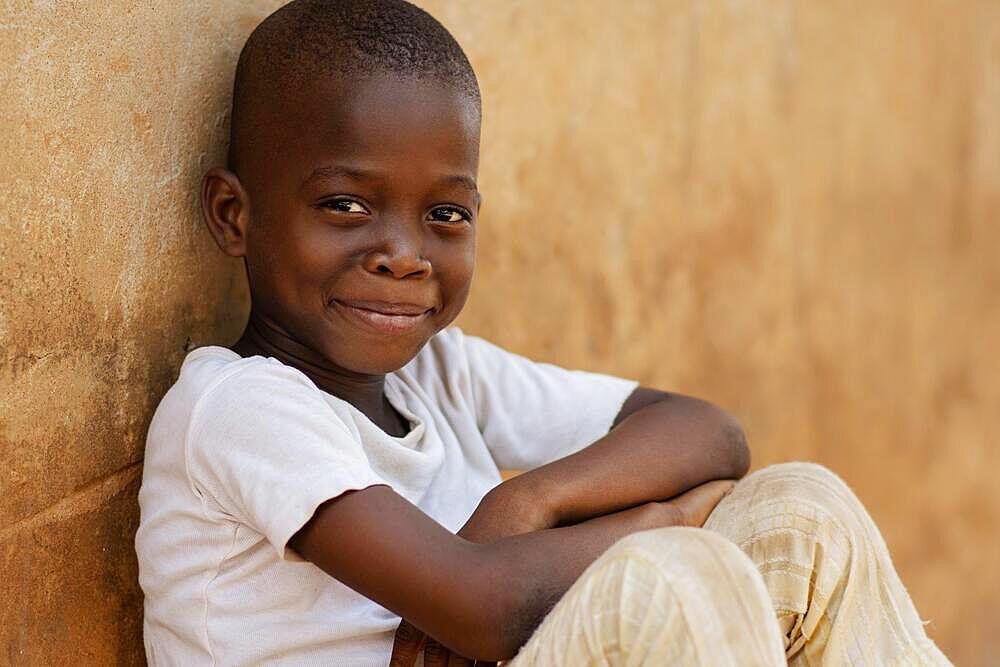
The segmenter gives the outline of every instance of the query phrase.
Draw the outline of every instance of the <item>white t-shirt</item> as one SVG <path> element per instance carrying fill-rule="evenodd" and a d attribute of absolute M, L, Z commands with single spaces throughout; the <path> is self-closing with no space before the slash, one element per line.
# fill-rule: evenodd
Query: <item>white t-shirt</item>
<path fill-rule="evenodd" d="M 411 424 L 405 437 L 390 437 L 350 404 L 323 391 L 298 370 L 269 357 L 242 358 L 224 347 L 194 349 L 185 359 L 178 380 L 161 401 L 149 428 L 140 501 L 141 519 L 136 539 L 140 583 L 145 595 L 144 637 L 150 665 L 254 665 L 263 664 L 387 666 L 398 617 L 300 558 L 286 544 L 323 502 L 346 491 L 385 483 L 452 532 L 459 529 L 491 488 L 501 481 L 499 469 L 531 469 L 581 449 L 605 434 L 636 382 L 533 362 L 452 328 L 436 335 L 407 367 L 386 376 L 385 391 L 389 401 Z"/>

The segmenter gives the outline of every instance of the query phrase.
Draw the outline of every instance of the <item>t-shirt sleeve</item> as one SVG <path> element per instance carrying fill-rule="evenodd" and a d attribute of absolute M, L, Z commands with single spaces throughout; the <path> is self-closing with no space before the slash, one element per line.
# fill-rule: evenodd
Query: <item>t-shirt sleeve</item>
<path fill-rule="evenodd" d="M 373 471 L 362 448 L 314 385 L 298 372 L 271 360 L 259 359 L 214 384 L 200 397 L 193 409 L 185 446 L 187 473 L 194 492 L 201 497 L 206 510 L 245 524 L 264 535 L 282 558 L 298 559 L 286 546 L 289 539 L 309 521 L 320 504 L 347 491 L 386 483 Z"/>
<path fill-rule="evenodd" d="M 513 470 L 528 470 L 574 453 L 607 434 L 623 403 L 637 386 L 638 382 L 608 375 L 578 370 L 569 370 L 551 364 L 536 362 L 502 349 L 478 337 L 464 335 L 464 346 L 479 429 L 498 467 Z"/>

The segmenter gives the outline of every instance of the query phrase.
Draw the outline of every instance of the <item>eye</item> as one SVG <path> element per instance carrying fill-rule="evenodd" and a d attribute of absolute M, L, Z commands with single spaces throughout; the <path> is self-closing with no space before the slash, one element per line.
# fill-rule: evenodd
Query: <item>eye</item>
<path fill-rule="evenodd" d="M 322 202 L 319 206 L 339 213 L 354 214 L 369 214 L 368 209 L 362 204 L 355 200 L 342 198 Z"/>
<path fill-rule="evenodd" d="M 456 224 L 470 221 L 470 215 L 463 209 L 451 206 L 441 206 L 432 210 L 429 215 L 432 221 L 450 224 Z"/>

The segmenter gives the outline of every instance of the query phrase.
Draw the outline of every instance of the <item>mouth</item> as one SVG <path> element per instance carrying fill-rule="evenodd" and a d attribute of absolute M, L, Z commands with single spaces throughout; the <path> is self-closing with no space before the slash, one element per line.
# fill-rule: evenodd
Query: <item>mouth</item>
<path fill-rule="evenodd" d="M 402 333 L 413 329 L 425 321 L 434 308 L 416 304 L 392 302 L 343 300 L 333 299 L 329 304 L 350 319 L 380 333 Z"/>

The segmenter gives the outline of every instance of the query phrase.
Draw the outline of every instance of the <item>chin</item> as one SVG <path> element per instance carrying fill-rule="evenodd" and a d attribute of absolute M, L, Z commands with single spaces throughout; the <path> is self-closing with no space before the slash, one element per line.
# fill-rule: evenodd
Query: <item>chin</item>
<path fill-rule="evenodd" d="M 383 341 L 373 337 L 362 344 L 349 345 L 347 350 L 327 357 L 345 369 L 359 374 L 377 375 L 391 373 L 398 370 L 410 362 L 419 352 L 428 341 L 429 337 L 416 340 Z"/>

